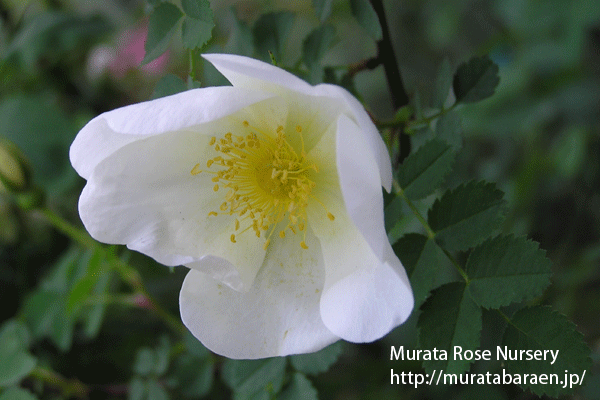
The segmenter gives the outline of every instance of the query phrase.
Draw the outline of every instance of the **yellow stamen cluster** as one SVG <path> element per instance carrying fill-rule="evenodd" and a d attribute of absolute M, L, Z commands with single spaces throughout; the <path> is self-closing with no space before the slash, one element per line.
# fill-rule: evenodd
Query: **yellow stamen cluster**
<path fill-rule="evenodd" d="M 304 238 L 300 244 L 305 250 L 309 247 L 305 244 L 307 217 L 306 209 L 309 199 L 315 199 L 311 192 L 315 185 L 310 175 L 318 172 L 316 165 L 307 161 L 301 127 L 296 125 L 295 134 L 299 136 L 302 148 L 299 154 L 287 140 L 283 126 L 279 126 L 273 135 L 250 126 L 247 121 L 243 121 L 245 135 L 235 135 L 229 132 L 219 139 L 212 137 L 209 143 L 219 155 L 207 160 L 207 169 L 215 166 L 222 167 L 217 171 L 203 171 L 214 175 L 212 180 L 215 184 L 213 189 L 216 193 L 220 188 L 227 189 L 223 202 L 219 208 L 221 212 L 211 211 L 208 216 L 215 216 L 221 214 L 238 216 L 235 222 L 235 233 L 230 236 L 231 242 L 236 243 L 236 236 L 251 229 L 258 238 L 265 232 L 266 238 L 264 246 L 265 251 L 269 245 L 271 237 L 279 222 L 287 218 L 287 224 L 279 233 L 280 238 L 285 238 L 287 229 L 294 233 L 303 232 Z M 201 173 L 200 166 L 196 165 L 191 172 L 193 176 Z M 328 218 L 333 221 L 334 216 L 327 211 Z"/>

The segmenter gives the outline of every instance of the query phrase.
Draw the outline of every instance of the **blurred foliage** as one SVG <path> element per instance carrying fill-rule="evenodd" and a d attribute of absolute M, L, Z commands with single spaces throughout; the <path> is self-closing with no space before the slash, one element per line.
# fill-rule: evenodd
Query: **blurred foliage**
<path fill-rule="evenodd" d="M 390 369 L 422 373 L 423 365 L 413 361 L 388 361 L 390 345 L 416 348 L 419 335 L 416 322 L 427 325 L 427 303 L 456 304 L 453 310 L 467 309 L 482 326 L 481 347 L 515 339 L 512 331 L 502 338 L 506 323 L 500 316 L 464 300 L 465 284 L 451 283 L 456 277 L 436 242 L 424 236 L 406 204 L 389 197 L 385 223 L 395 250 L 410 256 L 403 261 L 410 275 L 415 273 L 417 302 L 423 304 L 430 289 L 442 286 L 410 320 L 380 341 L 369 345 L 338 344 L 311 355 L 234 363 L 210 353 L 190 335 L 182 335 L 156 312 L 155 301 L 162 305 L 164 313 L 178 315 L 178 295 L 185 272 L 183 268 L 168 269 L 123 248 L 102 248 L 81 238 L 76 245 L 46 212 L 29 209 L 42 203 L 79 227 L 76 203 L 84 183 L 68 164 L 68 148 L 78 130 L 93 116 L 116 107 L 197 87 L 226 84 L 224 78 L 198 57 L 199 51 L 237 53 L 271 62 L 269 50 L 278 64 L 312 83 L 335 82 L 357 95 L 381 126 L 392 149 L 399 182 L 422 215 L 430 207 L 429 223 L 435 231 L 449 229 L 445 238 L 463 264 L 495 245 L 489 240 L 468 255 L 462 238 L 475 247 L 485 236 L 457 237 L 457 230 L 436 198 L 459 197 L 459 188 L 482 198 L 483 211 L 499 218 L 481 222 L 482 231 L 501 230 L 503 241 L 525 234 L 539 242 L 552 262 L 553 278 L 540 299 L 504 310 L 526 327 L 542 314 L 528 315 L 531 306 L 547 304 L 573 321 L 592 350 L 594 364 L 576 398 L 600 399 L 600 43 L 600 8 L 595 0 L 511 0 L 492 2 L 477 0 L 391 0 L 384 2 L 392 41 L 411 105 L 395 111 L 382 67 L 371 69 L 367 61 L 376 55 L 381 28 L 366 0 L 321 0 L 289 2 L 281 0 L 210 1 L 215 28 L 204 13 L 209 2 L 188 0 L 166 3 L 160 1 L 0 0 L 0 145 L 18 149 L 25 185 L 45 195 L 31 199 L 13 195 L 5 180 L 0 185 L 0 349 L 0 387 L 0 399 L 133 399 L 260 398 L 319 399 L 460 398 L 488 398 L 536 398 L 516 386 L 390 386 Z M 172 19 L 159 24 L 164 34 L 148 38 L 144 54 L 145 31 L 160 8 L 169 8 Z M 411 134 L 413 154 L 398 167 L 397 126 Z M 470 180 L 493 180 L 505 196 L 476 191 L 478 184 L 458 185 Z M 486 362 L 474 364 L 471 370 L 484 373 L 500 366 Z M 549 312 L 545 319 L 564 330 L 569 323 Z M 476 79 L 456 80 L 452 72 L 467 68 Z M 125 260 L 135 271 L 121 267 L 118 260 Z M 492 83 L 497 64 L 500 84 Z M 5 160 L 17 153 L 0 151 Z M 545 269 L 537 279 L 547 280 Z"/>

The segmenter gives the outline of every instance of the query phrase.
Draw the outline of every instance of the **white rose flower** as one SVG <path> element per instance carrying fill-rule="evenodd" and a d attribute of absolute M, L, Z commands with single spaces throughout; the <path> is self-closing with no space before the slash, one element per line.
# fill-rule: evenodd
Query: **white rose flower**
<path fill-rule="evenodd" d="M 384 229 L 382 187 L 391 190 L 392 174 L 388 153 L 379 133 L 360 103 L 342 88 L 325 84 L 314 86 L 275 66 L 241 56 L 213 54 L 205 56 L 234 86 L 202 88 L 110 111 L 93 119 L 80 131 L 70 149 L 71 162 L 78 173 L 87 181 L 79 202 L 79 213 L 86 228 L 97 241 L 125 245 L 169 266 L 184 265 L 190 269 L 181 288 L 180 305 L 183 323 L 211 351 L 232 358 L 252 359 L 317 351 L 341 338 L 353 342 L 369 342 L 378 339 L 406 320 L 413 308 L 413 295 L 404 269 L 391 248 Z"/>

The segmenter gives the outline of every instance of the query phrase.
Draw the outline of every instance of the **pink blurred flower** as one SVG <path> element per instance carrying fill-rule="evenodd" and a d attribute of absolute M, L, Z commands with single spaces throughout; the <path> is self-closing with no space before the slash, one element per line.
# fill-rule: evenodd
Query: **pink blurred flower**
<path fill-rule="evenodd" d="M 149 75 L 157 75 L 163 73 L 169 60 L 170 55 L 170 51 L 168 50 L 158 58 L 149 63 L 144 65 L 140 65 L 145 55 L 145 44 L 148 32 L 147 22 L 146 21 L 133 28 L 123 33 L 117 40 L 116 54 L 109 66 L 110 71 L 117 77 L 123 77 L 130 69 L 138 68 L 145 73 Z"/>

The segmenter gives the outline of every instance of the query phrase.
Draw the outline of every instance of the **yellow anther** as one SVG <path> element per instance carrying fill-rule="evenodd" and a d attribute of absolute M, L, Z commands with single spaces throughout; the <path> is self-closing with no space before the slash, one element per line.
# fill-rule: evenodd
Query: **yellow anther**
<path fill-rule="evenodd" d="M 210 142 L 217 154 L 207 161 L 207 167 L 219 167 L 212 173 L 213 189 L 216 193 L 223 187 L 227 188 L 223 201 L 219 207 L 220 212 L 212 211 L 209 215 L 235 215 L 233 229 L 238 235 L 249 230 L 260 238 L 263 231 L 265 236 L 264 249 L 269 246 L 271 237 L 280 223 L 284 224 L 277 232 L 280 238 L 285 239 L 288 228 L 293 234 L 303 231 L 304 239 L 301 243 L 301 248 L 308 249 L 305 240 L 307 229 L 307 218 L 306 207 L 314 196 L 310 194 L 316 183 L 307 172 L 317 167 L 307 159 L 301 125 L 296 125 L 294 135 L 298 134 L 302 146 L 297 148 L 288 141 L 284 126 L 278 125 L 275 131 L 264 131 L 252 126 L 246 119 L 241 123 L 248 129 L 242 136 L 228 132 L 221 137 L 212 137 Z M 193 173 L 200 173 L 199 164 L 192 169 Z M 235 244 L 236 237 L 233 233 L 230 240 Z M 332 220 L 332 215 L 328 213 L 328 218 Z"/>
<path fill-rule="evenodd" d="M 335 216 L 329 212 L 328 211 L 327 216 L 329 219 L 329 220 L 333 221 L 335 220 Z"/>
<path fill-rule="evenodd" d="M 202 170 L 199 169 L 200 165 L 201 164 L 196 164 L 191 171 L 191 175 L 193 175 L 194 176 L 199 174 L 202 173 Z"/>
<path fill-rule="evenodd" d="M 212 211 L 208 213 L 209 218 L 211 216 L 217 216 L 218 214 L 216 212 Z"/>
<path fill-rule="evenodd" d="M 216 141 L 216 137 L 212 137 L 209 143 L 210 146 L 214 145 Z"/>
<path fill-rule="evenodd" d="M 230 239 L 232 243 L 236 243 L 235 236 L 235 234 L 231 234 Z"/>

